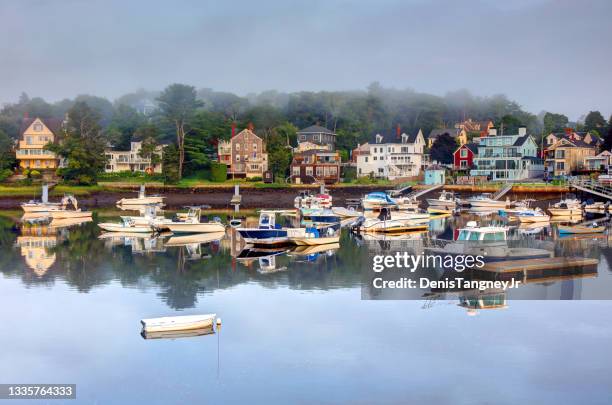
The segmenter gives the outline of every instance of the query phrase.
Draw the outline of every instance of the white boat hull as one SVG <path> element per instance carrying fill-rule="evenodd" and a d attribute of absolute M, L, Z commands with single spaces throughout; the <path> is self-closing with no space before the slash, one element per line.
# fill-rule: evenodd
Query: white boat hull
<path fill-rule="evenodd" d="M 209 314 L 205 315 L 193 315 L 144 319 L 141 322 L 144 331 L 148 333 L 153 332 L 164 332 L 199 329 L 212 327 L 216 318 L 216 314 Z"/>
<path fill-rule="evenodd" d="M 57 211 L 50 211 L 49 214 L 52 219 L 58 219 L 81 218 L 92 218 L 92 211 L 84 211 L 76 210 L 78 211 L 68 210 L 59 210 Z"/>
<path fill-rule="evenodd" d="M 505 208 L 509 205 L 506 201 L 484 200 L 478 200 L 468 199 L 467 202 L 471 207 L 490 208 Z"/>
<path fill-rule="evenodd" d="M 582 214 L 582 209 L 578 207 L 574 208 L 549 208 L 548 210 L 551 215 L 556 216 L 581 216 Z"/>
<path fill-rule="evenodd" d="M 332 212 L 336 215 L 343 218 L 350 218 L 359 217 L 363 215 L 363 213 L 359 211 L 353 210 L 348 209 L 343 207 L 332 207 Z"/>
<path fill-rule="evenodd" d="M 164 197 L 160 196 L 149 196 L 151 197 L 137 198 L 124 198 L 118 201 L 117 200 L 117 205 L 138 205 L 161 204 L 163 201 Z"/>
<path fill-rule="evenodd" d="M 550 217 L 546 215 L 542 215 L 544 216 L 518 216 L 519 221 L 522 223 L 533 223 L 548 222 L 550 221 Z"/>
<path fill-rule="evenodd" d="M 126 226 L 120 223 L 99 223 L 98 226 L 102 229 L 109 232 L 115 232 L 138 233 L 151 233 L 155 230 L 150 226 L 146 225 L 134 226 Z"/>
<path fill-rule="evenodd" d="M 40 213 L 54 211 L 61 209 L 61 203 L 22 203 L 21 207 L 25 213 Z"/>

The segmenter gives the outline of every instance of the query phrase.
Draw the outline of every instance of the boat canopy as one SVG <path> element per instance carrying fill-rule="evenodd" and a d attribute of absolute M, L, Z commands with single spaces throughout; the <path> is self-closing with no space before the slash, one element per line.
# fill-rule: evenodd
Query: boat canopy
<path fill-rule="evenodd" d="M 372 192 L 366 195 L 366 199 L 371 200 L 383 200 L 387 202 L 395 204 L 395 200 L 390 197 L 390 196 L 383 192 Z"/>

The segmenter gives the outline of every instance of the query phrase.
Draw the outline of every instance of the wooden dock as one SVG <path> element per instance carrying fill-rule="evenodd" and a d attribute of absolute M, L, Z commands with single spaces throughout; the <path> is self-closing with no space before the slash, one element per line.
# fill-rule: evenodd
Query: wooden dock
<path fill-rule="evenodd" d="M 552 258 L 545 258 L 525 260 L 518 260 L 495 262 L 486 263 L 480 270 L 481 271 L 496 273 L 524 273 L 532 271 L 549 270 L 558 270 L 566 268 L 596 266 L 600 261 L 596 259 L 575 257 L 556 257 Z"/>

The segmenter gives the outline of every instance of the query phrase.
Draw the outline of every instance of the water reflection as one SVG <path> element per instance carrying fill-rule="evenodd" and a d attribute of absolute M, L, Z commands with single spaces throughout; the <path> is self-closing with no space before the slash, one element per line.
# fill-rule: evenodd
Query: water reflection
<path fill-rule="evenodd" d="M 72 288 L 84 292 L 117 281 L 125 288 L 156 289 L 161 300 L 174 309 L 190 308 L 196 305 L 200 296 L 246 283 L 255 282 L 265 287 L 284 286 L 300 290 L 326 290 L 338 288 L 357 288 L 371 280 L 362 280 L 362 273 L 371 268 L 373 255 L 401 252 L 417 255 L 423 254 L 433 238 L 457 240 L 457 230 L 473 219 L 482 220 L 478 214 L 467 214 L 431 220 L 429 231 L 399 235 L 355 234 L 343 229 L 339 245 L 269 249 L 249 249 L 233 228 L 228 228 L 225 233 L 181 236 L 166 234 L 102 234 L 93 221 L 40 223 L 33 219 L 23 222 L 0 216 L 0 270 L 5 276 L 21 278 L 25 285 L 48 284 L 61 279 Z M 586 291 L 594 297 L 606 298 L 604 293 L 611 286 L 610 267 L 612 251 L 608 234 L 559 237 L 554 225 L 520 226 L 510 229 L 509 237 L 516 246 L 545 249 L 555 256 L 572 256 L 599 259 L 597 268 L 579 272 L 543 272 L 524 279 L 526 285 L 511 293 L 510 298 L 540 298 L 553 295 L 565 298 L 585 297 Z M 412 299 L 427 299 L 429 292 L 440 295 L 441 291 L 425 290 L 410 291 Z M 395 298 L 392 294 L 369 291 L 378 298 Z M 256 226 L 257 218 L 246 217 L 245 226 Z M 502 223 L 502 219 L 494 215 L 487 223 L 494 224 Z M 456 290 L 451 297 L 441 296 L 461 302 Z M 486 275 L 473 273 L 468 276 L 483 279 Z M 428 277 L 443 277 L 441 272 L 433 272 Z M 413 277 L 424 276 L 419 271 Z M 586 281 L 595 276 L 597 280 Z"/>

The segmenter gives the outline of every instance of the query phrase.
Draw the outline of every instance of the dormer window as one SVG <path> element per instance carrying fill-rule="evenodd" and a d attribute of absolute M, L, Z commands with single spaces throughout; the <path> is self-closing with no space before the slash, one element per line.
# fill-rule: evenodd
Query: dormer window
<path fill-rule="evenodd" d="M 376 136 L 376 143 L 380 144 L 380 142 L 381 144 L 383 139 L 382 135 L 378 134 Z"/>
<path fill-rule="evenodd" d="M 406 134 L 402 134 L 402 143 L 407 143 L 408 141 L 408 136 Z"/>
<path fill-rule="evenodd" d="M 43 127 L 41 123 L 35 123 L 33 126 L 33 130 L 36 132 L 41 132 L 43 129 Z"/>

